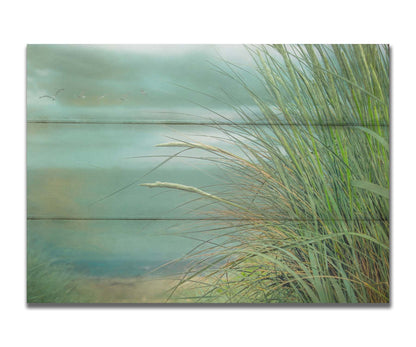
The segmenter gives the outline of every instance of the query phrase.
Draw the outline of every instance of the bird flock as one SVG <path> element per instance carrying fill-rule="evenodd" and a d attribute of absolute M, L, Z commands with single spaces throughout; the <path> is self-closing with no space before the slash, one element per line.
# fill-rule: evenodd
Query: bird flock
<path fill-rule="evenodd" d="M 102 100 L 107 98 L 109 97 L 105 94 L 101 95 L 97 97 L 96 96 L 92 97 L 87 97 L 87 96 L 82 90 L 79 94 L 74 94 L 74 97 L 84 100 L 87 99 L 94 98 L 98 100 Z M 58 88 L 53 95 L 43 95 L 38 98 L 41 99 L 45 98 L 50 100 L 54 103 L 57 99 L 59 94 L 60 94 L 66 90 L 63 88 Z M 124 102 L 128 101 L 129 96 L 130 95 L 126 94 L 125 95 L 119 96 L 117 100 L 123 103 Z M 147 92 L 142 89 L 139 91 L 139 95 L 147 95 Z"/>

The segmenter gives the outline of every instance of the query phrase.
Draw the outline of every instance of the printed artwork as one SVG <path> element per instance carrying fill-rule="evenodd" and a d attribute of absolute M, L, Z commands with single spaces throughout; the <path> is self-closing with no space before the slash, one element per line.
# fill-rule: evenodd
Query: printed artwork
<path fill-rule="evenodd" d="M 178 303 L 189 304 L 242 303 L 264 304 L 297 303 L 388 303 L 390 278 L 389 255 L 389 45 L 27 45 L 27 303 Z"/>

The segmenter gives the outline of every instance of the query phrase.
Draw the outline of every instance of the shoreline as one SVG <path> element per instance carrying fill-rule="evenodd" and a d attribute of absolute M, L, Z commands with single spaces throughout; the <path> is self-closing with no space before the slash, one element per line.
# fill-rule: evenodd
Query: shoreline
<path fill-rule="evenodd" d="M 169 276 L 164 277 L 142 276 L 137 277 L 85 277 L 74 279 L 74 292 L 81 298 L 80 303 L 84 303 L 83 297 L 86 303 L 169 303 L 167 300 L 170 290 L 174 287 L 178 280 Z M 192 302 L 191 300 L 185 299 L 180 302 Z"/>

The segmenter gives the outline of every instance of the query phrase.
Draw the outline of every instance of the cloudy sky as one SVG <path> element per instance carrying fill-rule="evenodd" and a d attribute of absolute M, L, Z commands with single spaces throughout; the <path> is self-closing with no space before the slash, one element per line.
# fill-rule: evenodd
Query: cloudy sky
<path fill-rule="evenodd" d="M 235 82 L 217 72 L 216 67 L 225 67 L 222 58 L 250 71 L 254 69 L 253 61 L 243 45 L 141 45 L 137 46 L 115 45 L 28 45 L 27 50 L 27 108 L 29 120 L 78 120 L 131 121 L 144 120 L 148 121 L 188 119 L 196 120 L 180 114 L 185 113 L 197 116 L 211 116 L 199 104 L 226 113 L 232 112 L 223 101 L 228 101 L 227 93 L 237 102 L 250 105 L 251 102 L 244 90 Z M 251 85 L 256 86 L 255 79 L 248 74 L 240 70 Z M 56 92 L 62 89 L 55 97 Z"/>

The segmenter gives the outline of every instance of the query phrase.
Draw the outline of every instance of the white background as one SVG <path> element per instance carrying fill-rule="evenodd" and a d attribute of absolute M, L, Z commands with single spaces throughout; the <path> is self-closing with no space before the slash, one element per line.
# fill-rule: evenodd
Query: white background
<path fill-rule="evenodd" d="M 416 135 L 415 118 L 416 83 L 415 66 L 414 12 L 409 1 L 284 1 L 205 1 L 115 1 L 9 1 L 1 5 L 0 77 L 1 161 L 1 272 L 0 292 L 1 306 L 0 343 L 4 346 L 197 346 L 267 346 L 271 345 L 310 346 L 374 346 L 413 345 L 415 341 L 415 234 L 415 141 Z M 188 308 L 170 307 L 80 307 L 28 308 L 25 302 L 25 48 L 27 43 L 389 43 L 392 47 L 392 162 L 392 201 L 392 304 L 388 307 L 344 307 L 306 306 Z"/>

